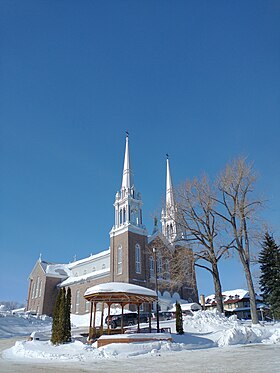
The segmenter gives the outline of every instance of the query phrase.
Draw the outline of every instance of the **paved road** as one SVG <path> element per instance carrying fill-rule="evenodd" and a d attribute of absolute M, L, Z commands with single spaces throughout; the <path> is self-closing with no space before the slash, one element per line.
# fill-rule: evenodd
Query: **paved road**
<path fill-rule="evenodd" d="M 118 359 L 114 360 L 97 360 L 94 364 L 84 363 L 73 363 L 69 364 L 61 363 L 22 363 L 0 359 L 0 372 L 3 373 L 75 373 L 89 372 L 100 373 L 145 373 L 149 372 L 158 373 L 167 373 L 174 372 L 183 373 L 192 371 L 202 373 L 237 373 L 272 373 L 280 373 L 280 345 L 269 345 L 259 344 L 255 345 L 238 346 L 223 348 L 216 348 L 200 350 L 175 352 L 161 356 L 145 357 L 145 356 L 129 359 L 122 360 Z M 18 338 L 0 340 L 0 355 L 3 350 L 12 346 Z"/>

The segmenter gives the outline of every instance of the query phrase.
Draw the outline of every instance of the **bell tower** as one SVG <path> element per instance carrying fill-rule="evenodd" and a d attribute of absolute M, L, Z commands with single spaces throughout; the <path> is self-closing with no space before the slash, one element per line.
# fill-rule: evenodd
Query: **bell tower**
<path fill-rule="evenodd" d="M 116 193 L 114 205 L 115 214 L 114 215 L 114 224 L 110 232 L 110 244 L 111 252 L 110 257 L 111 279 L 113 281 L 126 282 L 144 285 L 145 279 L 146 263 L 145 265 L 146 257 L 145 251 L 147 242 L 147 232 L 142 220 L 142 200 L 141 195 L 135 188 L 133 175 L 131 165 L 129 147 L 129 137 L 127 132 L 126 135 L 125 151 L 121 189 Z"/>

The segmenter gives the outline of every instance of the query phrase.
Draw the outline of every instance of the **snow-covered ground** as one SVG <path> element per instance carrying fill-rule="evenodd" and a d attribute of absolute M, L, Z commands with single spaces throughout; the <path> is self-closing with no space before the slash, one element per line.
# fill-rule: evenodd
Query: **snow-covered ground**
<path fill-rule="evenodd" d="M 27 336 L 31 334 L 34 330 L 47 331 L 51 331 L 52 319 L 46 316 L 36 317 L 24 313 L 20 314 L 13 315 L 10 313 L 0 313 L 0 339 L 5 338 L 10 338 L 16 336 Z"/>
<path fill-rule="evenodd" d="M 121 344 L 111 344 L 97 349 L 95 344 L 91 346 L 75 340 L 71 343 L 58 346 L 54 346 L 48 341 L 17 341 L 14 346 L 3 352 L 3 359 L 22 361 L 67 362 L 91 362 L 102 359 L 123 359 L 139 357 L 144 355 L 147 357 L 167 355 L 176 352 L 190 350 L 207 349 L 215 347 L 223 348 L 232 345 L 246 345 L 254 343 L 265 344 L 275 344 L 280 345 L 280 323 L 253 326 L 248 322 L 244 323 L 236 319 L 234 316 L 227 318 L 217 312 L 207 311 L 197 311 L 194 316 L 184 316 L 184 335 L 177 335 L 175 331 L 175 320 L 161 322 L 161 327 L 171 327 L 173 342 L 161 341 L 157 341 L 141 343 Z M 51 326 L 48 317 L 46 320 L 38 319 L 33 317 L 25 318 L 17 316 L 8 316 L 6 317 L 0 317 L 0 337 L 3 338 L 13 335 L 26 335 L 35 330 L 50 330 Z M 89 315 L 81 316 L 72 315 L 72 323 L 80 328 L 88 325 L 88 319 Z M 76 328 L 73 326 L 73 335 L 75 335 Z"/>

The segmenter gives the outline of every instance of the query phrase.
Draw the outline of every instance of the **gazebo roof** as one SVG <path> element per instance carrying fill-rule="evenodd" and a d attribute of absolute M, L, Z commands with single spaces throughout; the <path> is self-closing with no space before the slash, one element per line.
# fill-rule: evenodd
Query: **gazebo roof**
<path fill-rule="evenodd" d="M 96 285 L 90 288 L 85 292 L 84 297 L 89 301 L 101 302 L 122 303 L 137 303 L 152 302 L 156 300 L 157 296 L 156 292 L 150 289 L 140 286 L 128 283 L 116 282 L 103 283 L 105 284 Z"/>

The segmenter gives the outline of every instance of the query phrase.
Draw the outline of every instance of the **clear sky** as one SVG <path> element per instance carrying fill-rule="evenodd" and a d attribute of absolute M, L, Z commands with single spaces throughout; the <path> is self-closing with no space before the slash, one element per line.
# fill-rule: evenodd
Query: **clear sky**
<path fill-rule="evenodd" d="M 144 205 L 144 222 L 151 233 L 154 213 L 160 211 L 165 189 L 165 153 L 169 152 L 174 185 L 205 172 L 214 177 L 227 162 L 240 155 L 246 155 L 254 164 L 259 176 L 257 189 L 268 201 L 263 214 L 272 226 L 276 236 L 280 236 L 279 158 L 280 152 L 280 0 L 167 1 L 163 0 L 73 1 L 67 0 L 0 0 L 0 212 L 0 299 L 24 301 L 27 296 L 28 276 L 41 252 L 44 260 L 58 262 L 71 262 L 75 256 L 79 259 L 109 247 L 109 232 L 113 224 L 113 201 L 121 182 L 126 129 L 130 134 L 130 148 L 136 187 L 142 194 Z M 225 290 L 246 286 L 239 262 L 227 262 L 221 265 L 221 278 Z M 199 293 L 210 294 L 213 290 L 210 277 L 202 272 L 198 272 Z"/>

